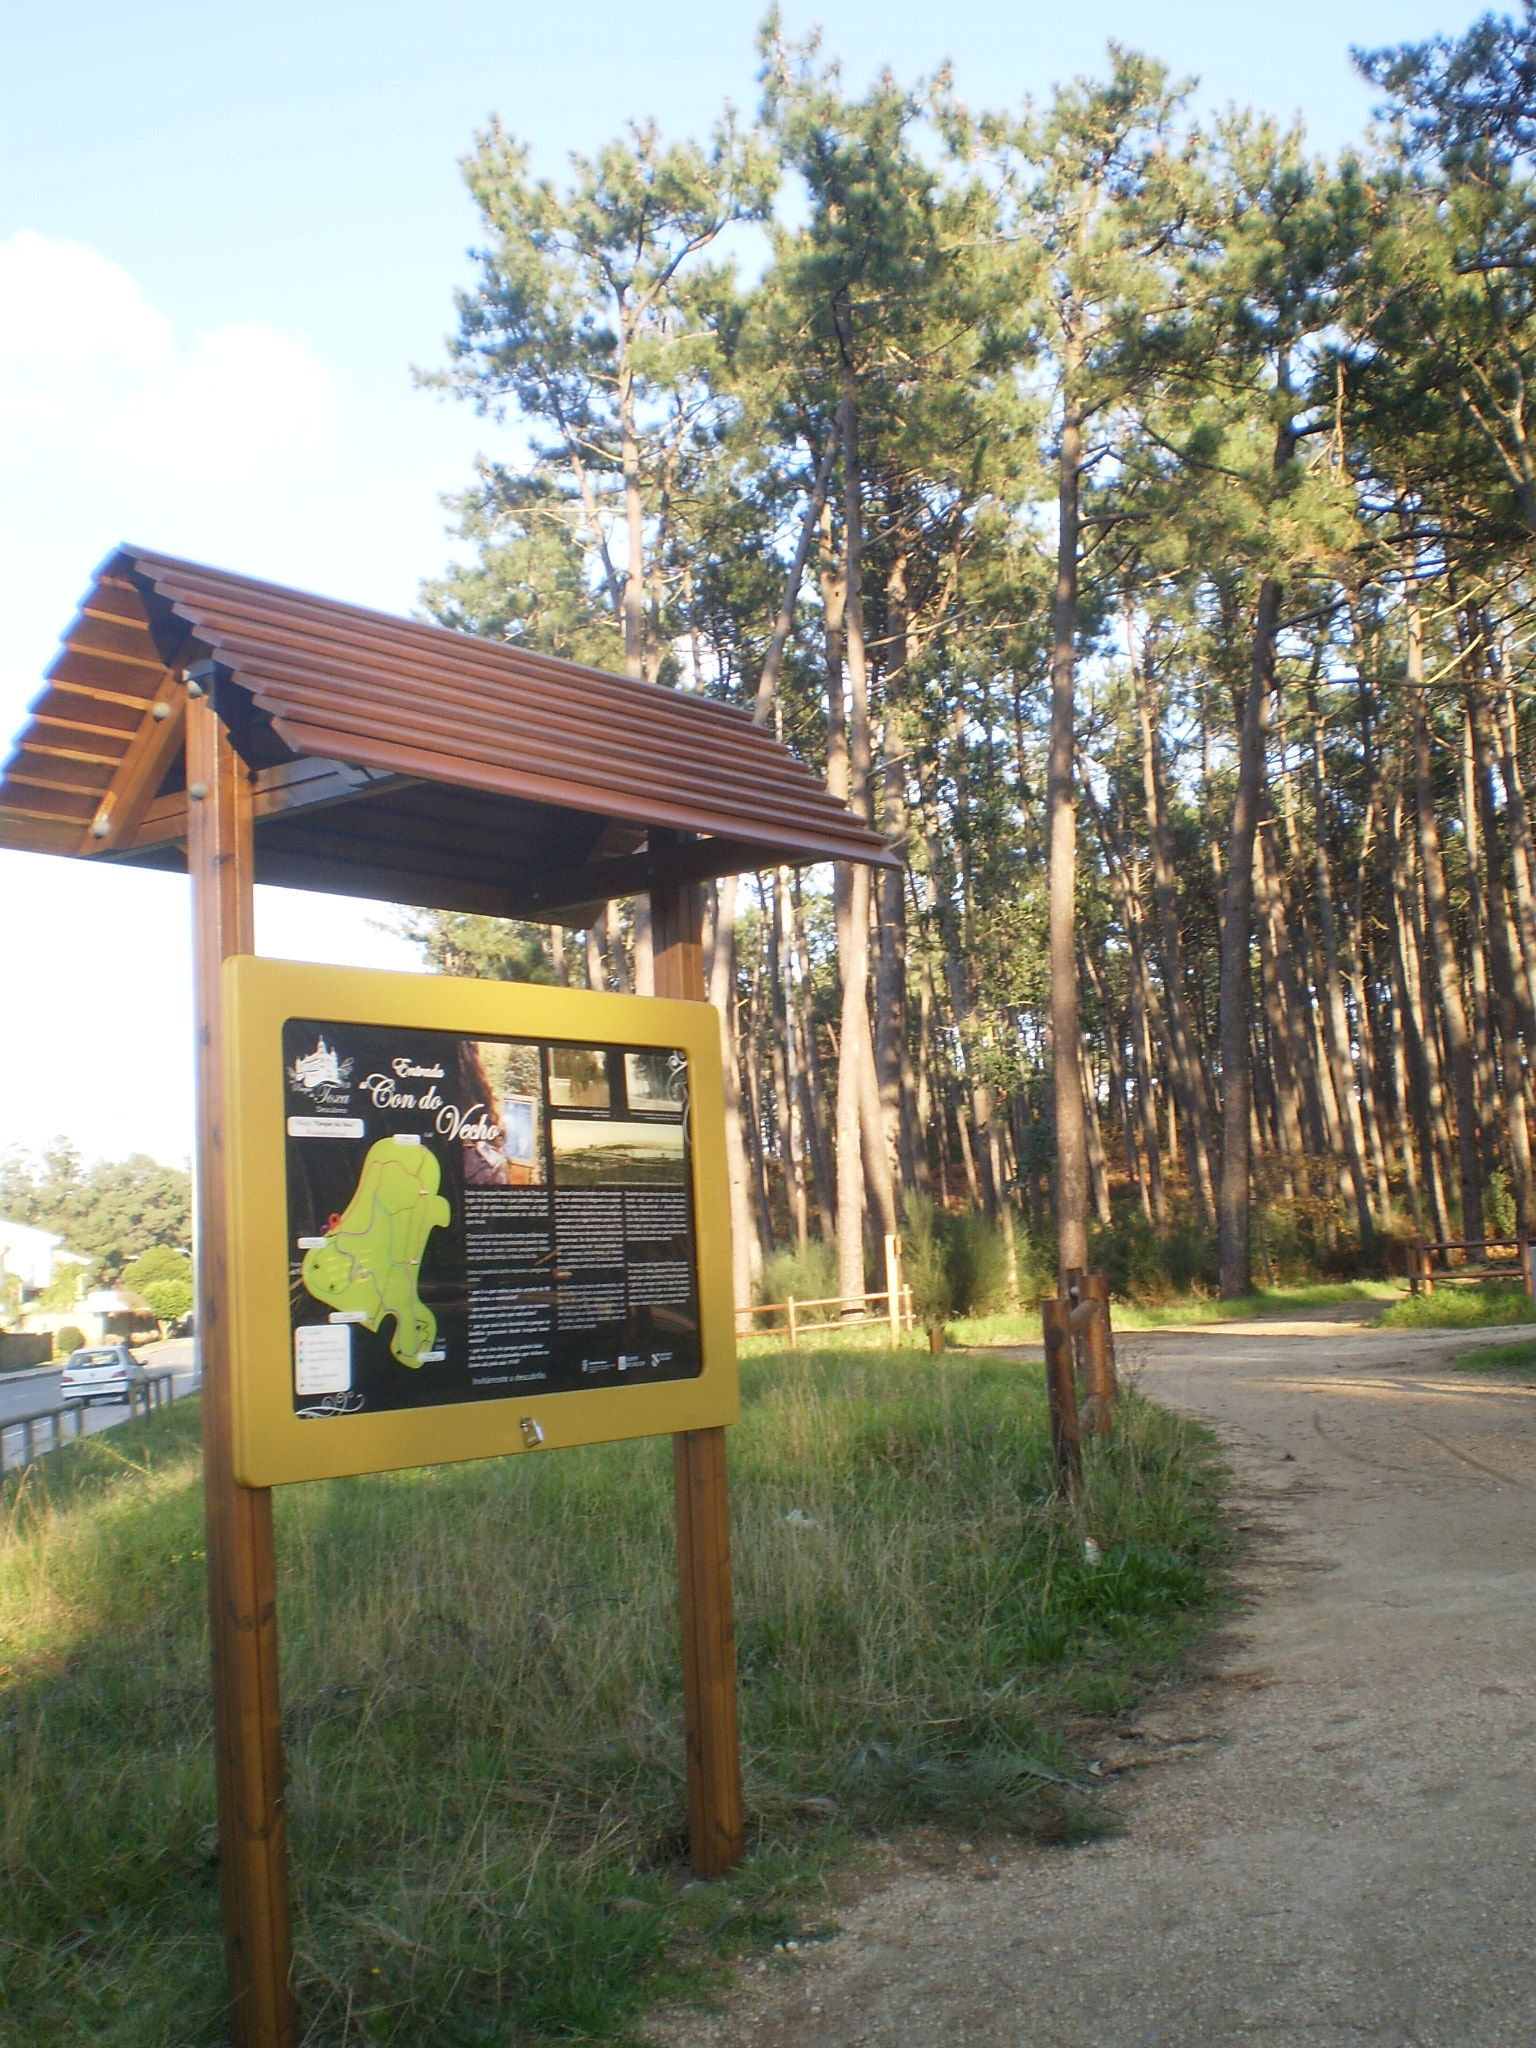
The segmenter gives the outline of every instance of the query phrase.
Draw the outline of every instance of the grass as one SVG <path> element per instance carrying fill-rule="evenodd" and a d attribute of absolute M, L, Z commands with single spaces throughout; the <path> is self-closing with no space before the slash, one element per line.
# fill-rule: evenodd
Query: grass
<path fill-rule="evenodd" d="M 1452 1363 L 1455 1370 L 1476 1372 L 1501 1372 L 1536 1378 L 1536 1338 L 1511 1343 L 1478 1347 L 1457 1355 Z"/>
<path fill-rule="evenodd" d="M 1400 1301 L 1402 1289 L 1391 1282 L 1366 1281 L 1306 1284 L 1285 1289 L 1261 1289 L 1228 1302 L 1212 1296 L 1188 1296 L 1155 1306 L 1115 1300 L 1111 1318 L 1116 1332 L 1271 1316 L 1279 1318 L 1305 1308 L 1354 1304 L 1385 1304 Z M 959 1319 L 949 1325 L 953 1341 L 962 1345 L 1037 1343 L 1040 1339 L 1040 1319 L 1037 1309 L 1015 1314 Z"/>
<path fill-rule="evenodd" d="M 656 1998 L 711 1984 L 725 1957 L 815 1927 L 829 1873 L 872 1832 L 928 1820 L 1070 1843 L 1107 1825 L 1073 1755 L 1084 1718 L 1122 1712 L 1207 1624 L 1220 1579 L 1219 1473 L 1205 1432 L 1130 1395 L 1112 1447 L 1094 1449 L 1081 1511 L 1055 1504 L 1040 1372 L 1002 1361 L 846 1351 L 748 1359 L 732 1457 L 738 1641 L 751 1852 L 740 1872 L 714 1886 L 687 1886 L 668 1447 L 659 1441 L 284 1489 L 275 1499 L 299 2000 L 308 2048 L 524 2048 L 554 2042 L 625 2042 Z M 11 2048 L 211 2048 L 223 2039 L 196 1405 L 189 1401 L 41 1460 L 0 1492 L 0 1759 L 8 1794 L 0 1824 L 0 2034 Z"/>
<path fill-rule="evenodd" d="M 1406 1295 L 1382 1317 L 1382 1325 L 1389 1328 L 1433 1330 L 1511 1325 L 1536 1320 L 1536 1309 L 1520 1283 L 1495 1282 L 1437 1288 L 1433 1294 Z"/>

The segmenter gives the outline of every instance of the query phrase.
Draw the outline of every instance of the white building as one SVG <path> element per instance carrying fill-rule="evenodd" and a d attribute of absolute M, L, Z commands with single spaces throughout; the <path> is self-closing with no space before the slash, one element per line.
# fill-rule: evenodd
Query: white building
<path fill-rule="evenodd" d="M 24 1296 L 35 1295 L 51 1285 L 62 1264 L 89 1265 L 89 1260 L 66 1249 L 59 1235 L 31 1226 L 0 1218 L 0 1282 L 12 1277 L 19 1283 Z"/>

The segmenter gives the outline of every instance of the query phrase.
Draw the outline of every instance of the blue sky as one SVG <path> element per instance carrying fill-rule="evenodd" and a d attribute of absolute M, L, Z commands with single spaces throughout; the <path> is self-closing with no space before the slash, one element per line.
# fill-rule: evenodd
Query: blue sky
<path fill-rule="evenodd" d="M 409 366 L 438 364 L 477 229 L 456 166 L 493 110 L 549 172 L 648 114 L 668 133 L 703 133 L 727 98 L 752 107 L 758 9 L 691 0 L 553 5 L 269 0 L 263 7 L 170 0 L 129 8 L 78 4 L 15 10 L 8 24 L 0 112 L 0 750 L 15 728 L 96 561 L 121 538 L 402 612 L 450 553 L 440 495 L 459 486 L 496 432 L 461 408 L 413 389 Z M 91 1157 L 141 1148 L 175 1159 L 190 1147 L 185 884 L 0 852 L 0 1149 L 68 1132 Z M 1199 101 L 1302 115 L 1315 147 L 1333 151 L 1363 134 L 1371 96 L 1349 67 L 1347 49 L 1461 30 L 1481 10 L 1428 0 L 1298 0 L 1288 9 L 1248 10 L 1201 0 L 934 8 L 930 0 L 829 0 L 784 8 L 791 35 L 817 24 L 855 86 L 886 65 L 907 79 L 952 59 L 957 90 L 974 104 L 1009 105 L 1100 64 L 1108 38 L 1138 46 L 1200 80 Z M 263 890 L 257 943 L 267 952 L 405 966 L 411 957 L 357 909 Z"/>

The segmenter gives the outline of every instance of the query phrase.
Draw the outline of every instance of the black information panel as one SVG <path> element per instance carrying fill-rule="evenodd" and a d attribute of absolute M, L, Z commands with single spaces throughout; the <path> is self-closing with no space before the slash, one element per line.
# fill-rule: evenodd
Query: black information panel
<path fill-rule="evenodd" d="M 667 1049 L 466 1037 L 430 1030 L 289 1018 L 283 1029 L 294 1412 L 305 1419 L 699 1375 L 702 1366 L 685 1054 Z"/>

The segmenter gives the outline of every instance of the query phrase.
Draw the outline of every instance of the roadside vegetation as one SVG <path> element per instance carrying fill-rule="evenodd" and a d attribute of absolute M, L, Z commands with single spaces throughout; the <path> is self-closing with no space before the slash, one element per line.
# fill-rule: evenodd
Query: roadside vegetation
<path fill-rule="evenodd" d="M 1384 1321 L 1403 1297 L 1401 1289 L 1390 1282 L 1369 1280 L 1349 1282 L 1321 1282 L 1284 1288 L 1260 1289 L 1228 1301 L 1209 1294 L 1190 1294 L 1154 1304 L 1115 1300 L 1112 1319 L 1116 1332 L 1176 1327 L 1264 1317 L 1280 1319 L 1297 1312 L 1328 1307 L 1366 1307 Z M 1038 1309 L 1023 1312 L 960 1318 L 949 1327 L 954 1343 L 970 1346 L 1037 1343 L 1042 1339 Z"/>
<path fill-rule="evenodd" d="M 1481 1346 L 1459 1354 L 1452 1363 L 1457 1371 L 1505 1373 L 1536 1379 L 1536 1338 L 1504 1344 Z"/>
<path fill-rule="evenodd" d="M 743 1420 L 732 1436 L 739 1663 L 752 1850 L 741 1871 L 717 1886 L 687 1884 L 668 1445 L 656 1442 L 282 1490 L 276 1504 L 299 1987 L 308 2043 L 442 2044 L 624 2040 L 653 1999 L 707 1985 L 726 1956 L 813 1931 L 826 1920 L 828 1875 L 878 1832 L 924 1821 L 1071 1844 L 1112 1824 L 1074 1752 L 1088 1719 L 1122 1713 L 1207 1625 L 1220 1582 L 1219 1472 L 1206 1434 L 1128 1393 L 1113 1446 L 1091 1449 L 1081 1510 L 1056 1504 L 1041 1375 L 1028 1365 L 844 1349 L 746 1360 Z M 195 1401 L 40 1460 L 0 1494 L 0 1750 L 8 1793 L 0 1835 L 0 2034 L 12 2048 L 217 2043 L 221 1984 Z"/>
<path fill-rule="evenodd" d="M 1522 1286 L 1514 1282 L 1487 1282 L 1473 1285 L 1438 1286 L 1433 1294 L 1406 1295 L 1382 1316 L 1382 1325 L 1391 1328 L 1433 1330 L 1508 1325 L 1536 1320 L 1536 1308 Z"/>

